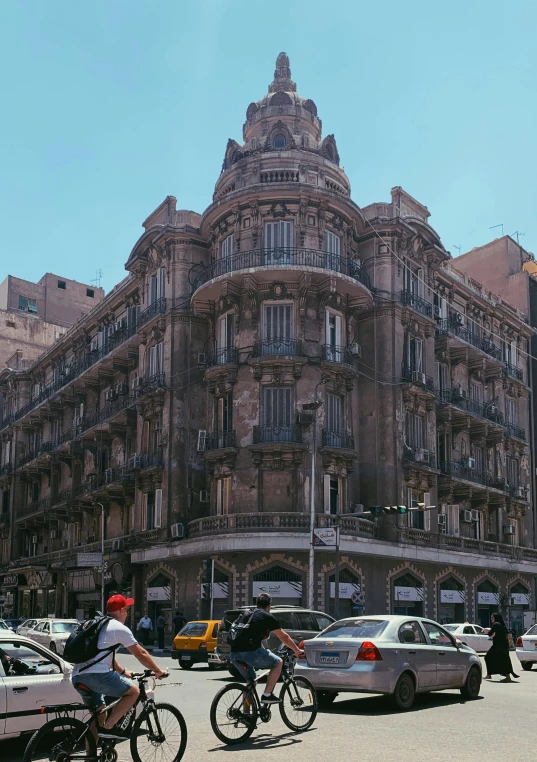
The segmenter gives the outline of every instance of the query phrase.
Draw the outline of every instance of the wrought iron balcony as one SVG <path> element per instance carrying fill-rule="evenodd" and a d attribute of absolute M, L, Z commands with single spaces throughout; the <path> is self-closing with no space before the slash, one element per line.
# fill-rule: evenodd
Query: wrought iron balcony
<path fill-rule="evenodd" d="M 158 448 L 157 452 L 151 453 L 143 453 L 139 455 L 134 455 L 129 459 L 128 468 L 129 471 L 146 469 L 147 468 L 162 468 L 164 464 L 162 448 Z"/>
<path fill-rule="evenodd" d="M 356 358 L 349 347 L 345 346 L 325 345 L 322 346 L 322 360 L 325 361 L 337 363 L 345 363 L 351 365 L 353 365 Z"/>
<path fill-rule="evenodd" d="M 433 468 L 436 468 L 436 457 L 433 449 L 427 449 L 420 447 L 410 446 L 404 443 L 403 459 L 408 462 L 419 464 Z"/>
<path fill-rule="evenodd" d="M 238 351 L 237 347 L 225 347 L 206 354 L 206 363 L 207 367 L 218 366 L 228 364 L 238 364 L 239 360 Z"/>
<path fill-rule="evenodd" d="M 253 426 L 253 444 L 268 443 L 302 443 L 302 430 L 300 426 L 296 425 L 281 425 L 277 426 Z"/>
<path fill-rule="evenodd" d="M 43 455 L 50 453 L 58 446 L 59 442 L 48 440 L 49 441 L 42 442 L 30 449 L 19 455 L 16 462 L 16 467 L 19 468 Z"/>
<path fill-rule="evenodd" d="M 145 377 L 138 377 L 142 379 L 141 386 L 137 390 L 137 397 L 142 396 L 152 391 L 159 389 L 166 389 L 165 373 L 158 373 L 151 376 Z"/>
<path fill-rule="evenodd" d="M 403 290 L 401 293 L 401 303 L 404 305 L 409 306 L 416 311 L 428 317 L 432 317 L 432 304 L 421 297 L 407 290 Z"/>
<path fill-rule="evenodd" d="M 497 360 L 501 360 L 501 349 L 494 344 L 493 342 L 478 335 L 469 330 L 466 326 L 462 325 L 452 318 L 438 320 L 437 323 L 436 335 L 450 335 L 455 336 L 468 343 L 480 350 L 486 353 Z"/>
<path fill-rule="evenodd" d="M 521 500 L 527 501 L 528 499 L 529 488 L 526 486 L 515 484 L 507 486 L 510 497 Z"/>
<path fill-rule="evenodd" d="M 141 312 L 138 318 L 138 328 L 142 326 L 158 314 L 162 314 L 166 311 L 166 307 L 167 301 L 165 297 L 161 297 L 154 302 L 150 305 L 145 310 Z"/>
<path fill-rule="evenodd" d="M 73 499 L 74 493 L 72 488 L 67 488 L 62 490 L 61 490 L 52 498 L 51 502 L 51 506 L 54 507 L 66 503 L 70 503 Z"/>
<path fill-rule="evenodd" d="M 342 448 L 354 450 L 354 436 L 350 432 L 325 428 L 322 430 L 321 439 L 322 447 Z"/>
<path fill-rule="evenodd" d="M 489 473 L 483 470 L 478 469 L 471 465 L 473 458 L 466 458 L 459 461 L 444 462 L 439 464 L 440 470 L 445 474 L 449 475 L 485 486 L 504 491 L 507 491 L 507 486 L 504 480 Z"/>
<path fill-rule="evenodd" d="M 251 250 L 218 259 L 210 265 L 199 272 L 194 280 L 193 287 L 194 292 L 205 283 L 219 276 L 241 270 L 265 267 L 287 267 L 292 266 L 327 270 L 347 276 L 361 283 L 367 288 L 371 288 L 370 279 L 358 262 L 343 256 L 326 252 L 321 250 L 300 248 L 272 248 L 274 249 Z"/>
<path fill-rule="evenodd" d="M 50 496 L 46 496 L 23 506 L 18 506 L 15 511 L 17 519 L 24 518 L 34 514 L 41 513 L 50 508 L 51 504 L 51 500 Z"/>
<path fill-rule="evenodd" d="M 0 422 L 0 430 L 12 425 L 14 423 L 15 419 L 15 415 L 13 414 L 9 414 L 2 418 Z"/>
<path fill-rule="evenodd" d="M 433 392 L 435 391 L 433 378 L 420 371 L 418 371 L 408 368 L 404 368 L 402 376 L 402 383 L 412 383 L 425 388 L 429 391 Z"/>
<path fill-rule="evenodd" d="M 504 366 L 504 373 L 508 376 L 520 381 L 523 382 L 523 371 L 519 368 L 505 361 Z"/>
<path fill-rule="evenodd" d="M 125 465 L 110 468 L 99 474 L 92 475 L 74 490 L 74 496 L 79 497 L 106 488 L 106 487 L 129 479 L 130 477 L 129 468 Z"/>
<path fill-rule="evenodd" d="M 526 441 L 526 434 L 524 429 L 515 424 L 508 422 L 506 425 L 507 433 L 509 436 L 517 438 Z"/>
<path fill-rule="evenodd" d="M 210 451 L 219 449 L 236 448 L 236 433 L 233 429 L 229 431 L 220 432 L 207 435 L 205 439 L 205 451 Z"/>
<path fill-rule="evenodd" d="M 486 419 L 499 425 L 504 425 L 504 416 L 499 410 L 497 405 L 490 403 L 483 403 L 465 396 L 463 392 L 460 388 L 451 388 L 442 390 L 438 392 L 438 398 L 439 402 L 447 404 L 452 404 L 461 409 L 466 411 L 472 415 L 478 416 Z"/>
<path fill-rule="evenodd" d="M 252 357 L 256 358 L 268 356 L 303 356 L 302 341 L 288 338 L 276 338 L 271 340 L 266 340 L 255 343 L 252 353 Z"/>

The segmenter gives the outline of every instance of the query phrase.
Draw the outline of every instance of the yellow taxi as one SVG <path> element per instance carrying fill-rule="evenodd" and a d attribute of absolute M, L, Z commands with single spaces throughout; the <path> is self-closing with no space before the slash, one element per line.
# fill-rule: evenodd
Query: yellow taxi
<path fill-rule="evenodd" d="M 187 623 L 174 638 L 173 647 L 171 651 L 171 657 L 179 661 L 180 668 L 189 669 L 196 663 L 208 663 L 208 654 L 213 652 L 216 646 L 220 620 L 199 620 Z M 209 668 L 214 668 L 215 665 L 209 664 Z"/>

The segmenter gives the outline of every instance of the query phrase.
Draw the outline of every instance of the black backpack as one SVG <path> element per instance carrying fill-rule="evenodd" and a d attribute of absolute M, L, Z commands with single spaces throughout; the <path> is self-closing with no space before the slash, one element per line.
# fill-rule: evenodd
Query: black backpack
<path fill-rule="evenodd" d="M 248 610 L 241 613 L 237 619 L 232 623 L 227 636 L 227 641 L 232 648 L 237 651 L 243 650 L 250 645 L 250 637 L 249 628 L 254 611 Z"/>
<path fill-rule="evenodd" d="M 98 616 L 79 625 L 75 631 L 71 633 L 65 645 L 63 656 L 65 660 L 74 664 L 78 664 L 89 661 L 100 654 L 103 654 L 90 664 L 84 667 L 79 671 L 84 671 L 105 658 L 110 653 L 115 651 L 118 646 L 114 646 L 103 649 L 98 649 L 98 642 L 99 636 L 103 628 L 111 619 L 111 617 L 105 616 Z"/>

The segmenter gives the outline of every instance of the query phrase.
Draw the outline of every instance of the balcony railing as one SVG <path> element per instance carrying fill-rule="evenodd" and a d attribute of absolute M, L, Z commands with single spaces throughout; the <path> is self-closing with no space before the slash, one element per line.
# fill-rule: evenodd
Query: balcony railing
<path fill-rule="evenodd" d="M 501 360 L 501 349 L 492 342 L 472 332 L 465 326 L 457 322 L 450 318 L 446 319 L 442 319 L 437 322 L 437 327 L 436 331 L 437 335 L 446 335 L 450 334 L 459 338 L 491 356 L 497 360 Z"/>
<path fill-rule="evenodd" d="M 139 455 L 134 455 L 129 459 L 128 468 L 129 471 L 138 470 L 154 467 L 163 467 L 164 463 L 162 450 L 160 447 L 157 452 L 151 453 L 143 453 Z"/>
<path fill-rule="evenodd" d="M 413 383 L 425 388 L 431 392 L 435 391 L 433 378 L 420 371 L 417 371 L 410 368 L 404 368 L 402 376 L 402 383 Z"/>
<path fill-rule="evenodd" d="M 236 448 L 236 433 L 233 429 L 229 431 L 221 432 L 208 435 L 205 440 L 205 451 L 210 451 L 219 449 Z"/>
<path fill-rule="evenodd" d="M 276 338 L 276 339 L 260 341 L 255 343 L 253 348 L 252 357 L 257 358 L 265 356 L 303 356 L 302 341 L 285 338 Z"/>
<path fill-rule="evenodd" d="M 17 464 L 17 469 L 43 455 L 50 453 L 58 446 L 59 442 L 49 440 L 41 443 L 19 455 L 16 462 Z"/>
<path fill-rule="evenodd" d="M 52 507 L 60 505 L 66 503 L 70 503 L 73 499 L 74 493 L 72 488 L 67 488 L 59 491 L 51 500 L 51 505 Z"/>
<path fill-rule="evenodd" d="M 354 437 L 351 432 L 328 429 L 326 428 L 322 430 L 321 441 L 323 447 L 342 448 L 354 450 Z"/>
<path fill-rule="evenodd" d="M 206 354 L 206 363 L 207 367 L 218 366 L 228 364 L 237 364 L 239 360 L 238 353 L 238 349 L 235 347 L 225 347 Z"/>
<path fill-rule="evenodd" d="M 401 293 L 401 303 L 404 305 L 409 306 L 416 311 L 428 317 L 432 317 L 432 304 L 421 297 L 407 290 L 403 290 Z"/>
<path fill-rule="evenodd" d="M 507 491 L 507 485 L 504 479 L 493 475 L 483 470 L 473 467 L 468 463 L 474 459 L 469 458 L 459 461 L 442 462 L 439 465 L 440 470 L 445 474 L 449 475 L 488 487 L 503 491 Z"/>
<path fill-rule="evenodd" d="M 43 512 L 51 507 L 51 499 L 49 495 L 32 502 L 26 505 L 20 506 L 17 507 L 15 512 L 17 518 L 24 518 L 31 515 Z"/>
<path fill-rule="evenodd" d="M 350 347 L 344 346 L 325 345 L 322 346 L 322 360 L 337 363 L 345 363 L 353 366 L 355 359 Z"/>
<path fill-rule="evenodd" d="M 423 447 L 415 447 L 404 444 L 403 455 L 404 460 L 410 462 L 433 468 L 436 468 L 436 457 L 433 449 L 427 449 Z"/>
<path fill-rule="evenodd" d="M 145 310 L 141 312 L 138 318 L 138 327 L 142 326 L 158 314 L 162 314 L 166 311 L 166 307 L 167 301 L 165 297 L 161 297 L 154 302 L 150 305 Z"/>
<path fill-rule="evenodd" d="M 526 501 L 528 500 L 528 496 L 529 490 L 527 486 L 517 485 L 513 484 L 508 486 L 507 490 L 509 493 L 510 497 L 515 498 Z"/>
<path fill-rule="evenodd" d="M 12 470 L 12 465 L 11 463 L 7 463 L 5 464 L 0 466 L 0 477 L 5 476 L 7 476 L 11 474 L 13 469 Z"/>
<path fill-rule="evenodd" d="M 526 434 L 524 429 L 515 424 L 511 423 L 506 423 L 506 427 L 508 435 L 526 441 Z"/>
<path fill-rule="evenodd" d="M 137 393 L 137 397 L 142 396 L 152 391 L 162 388 L 166 388 L 166 381 L 164 373 L 158 373 L 151 376 L 143 377 L 143 381 L 141 387 L 138 388 Z"/>
<path fill-rule="evenodd" d="M 125 465 L 120 466 L 107 469 L 102 473 L 91 476 L 87 479 L 75 489 L 74 494 L 77 498 L 87 494 L 105 488 L 110 485 L 130 479 L 129 468 Z"/>
<path fill-rule="evenodd" d="M 273 249 L 251 250 L 218 259 L 210 265 L 199 272 L 194 280 L 193 287 L 194 292 L 205 283 L 219 276 L 241 270 L 265 267 L 308 267 L 330 271 L 345 275 L 361 283 L 369 289 L 371 288 L 370 279 L 359 263 L 346 257 L 314 249 L 277 248 Z"/>
<path fill-rule="evenodd" d="M 302 443 L 302 430 L 300 426 L 294 425 L 283 425 L 279 426 L 253 426 L 253 444 L 268 443 Z"/>
<path fill-rule="evenodd" d="M 0 430 L 12 425 L 14 423 L 15 419 L 15 414 L 10 414 L 3 417 L 0 422 Z"/>
<path fill-rule="evenodd" d="M 519 368 L 505 361 L 504 366 L 504 370 L 505 374 L 513 378 L 522 382 L 523 380 L 523 371 Z"/>
<path fill-rule="evenodd" d="M 461 388 L 452 388 L 448 389 L 444 389 L 438 392 L 438 399 L 440 403 L 451 404 L 471 414 L 488 420 L 503 426 L 504 424 L 504 416 L 498 409 L 497 405 L 482 403 L 467 396 L 464 396 Z"/>

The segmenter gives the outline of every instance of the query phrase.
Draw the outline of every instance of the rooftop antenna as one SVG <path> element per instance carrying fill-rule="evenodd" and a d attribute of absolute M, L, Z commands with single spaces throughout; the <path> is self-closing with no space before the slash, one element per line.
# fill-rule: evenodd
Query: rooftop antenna
<path fill-rule="evenodd" d="M 517 242 L 520 246 L 519 241 L 519 236 L 523 236 L 526 234 L 523 232 L 521 232 L 517 230 L 512 235 L 511 233 L 511 237 L 512 237 L 516 236 L 517 240 Z"/>
<path fill-rule="evenodd" d="M 500 223 L 500 224 L 489 227 L 489 229 L 494 229 L 500 227 L 501 227 L 502 231 L 502 237 L 504 234 L 504 227 L 503 223 Z"/>
<path fill-rule="evenodd" d="M 455 244 L 452 246 L 458 250 L 459 257 L 460 256 L 462 247 L 462 245 L 455 245 Z"/>
<path fill-rule="evenodd" d="M 99 268 L 100 269 L 96 271 L 96 276 L 91 282 L 91 283 L 96 284 L 97 287 L 100 287 L 101 283 L 101 279 L 103 275 L 101 269 Z"/>

